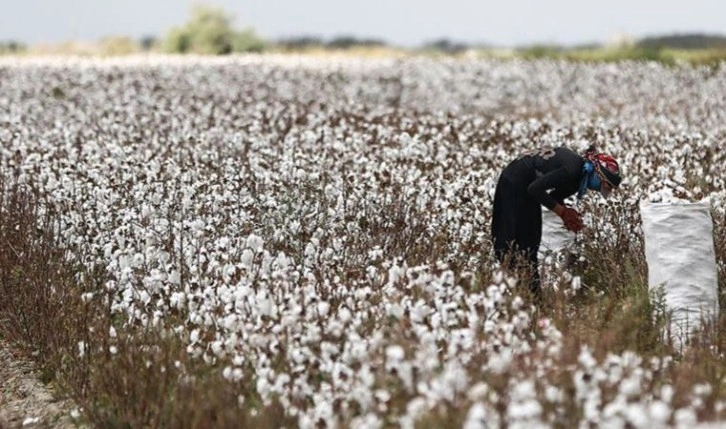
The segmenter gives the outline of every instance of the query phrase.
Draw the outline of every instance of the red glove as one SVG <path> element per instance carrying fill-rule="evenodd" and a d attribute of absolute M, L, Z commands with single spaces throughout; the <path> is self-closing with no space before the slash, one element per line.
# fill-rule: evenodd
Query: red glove
<path fill-rule="evenodd" d="M 570 231 L 576 233 L 580 231 L 584 228 L 584 224 L 582 220 L 581 215 L 574 209 L 559 204 L 555 206 L 554 211 L 556 214 L 562 218 L 565 228 Z"/>

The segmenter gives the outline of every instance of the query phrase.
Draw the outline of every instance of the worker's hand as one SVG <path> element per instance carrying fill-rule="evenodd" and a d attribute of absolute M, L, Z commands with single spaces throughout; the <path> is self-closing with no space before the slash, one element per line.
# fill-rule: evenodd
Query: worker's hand
<path fill-rule="evenodd" d="M 576 233 L 580 231 L 584 228 L 584 224 L 581 216 L 576 210 L 569 207 L 564 206 L 558 203 L 553 210 L 556 214 L 562 218 L 565 228 L 572 232 Z"/>

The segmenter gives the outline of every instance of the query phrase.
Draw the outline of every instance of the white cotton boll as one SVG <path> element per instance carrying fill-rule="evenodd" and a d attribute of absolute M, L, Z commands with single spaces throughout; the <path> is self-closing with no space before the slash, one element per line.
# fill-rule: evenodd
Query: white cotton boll
<path fill-rule="evenodd" d="M 118 256 L 118 267 L 123 270 L 124 269 L 130 268 L 131 264 L 131 258 L 129 255 L 123 254 Z"/>
<path fill-rule="evenodd" d="M 84 341 L 80 341 L 77 345 L 78 350 L 78 354 L 81 358 L 85 356 L 86 350 L 86 344 Z"/>
<path fill-rule="evenodd" d="M 28 426 L 35 425 L 41 421 L 41 418 L 39 417 L 27 417 L 29 418 L 25 418 L 22 422 L 22 427 Z"/>
<path fill-rule="evenodd" d="M 391 345 L 386 348 L 386 355 L 387 361 L 398 362 L 402 361 L 405 357 L 405 352 L 403 348 L 399 345 Z"/>
<path fill-rule="evenodd" d="M 422 323 L 430 312 L 429 308 L 425 306 L 425 304 L 421 302 L 417 302 L 415 306 L 410 310 L 410 318 L 413 323 Z"/>
<path fill-rule="evenodd" d="M 366 274 L 369 279 L 373 280 L 376 278 L 378 271 L 378 269 L 374 266 L 368 266 L 366 269 Z"/>
<path fill-rule="evenodd" d="M 169 283 L 173 284 L 174 285 L 179 285 L 181 282 L 181 275 L 179 271 L 175 269 L 169 273 L 168 278 Z"/>
<path fill-rule="evenodd" d="M 279 252 L 275 260 L 278 269 L 283 269 L 287 268 L 290 264 L 290 260 L 287 257 L 284 252 Z"/>
<path fill-rule="evenodd" d="M 510 401 L 507 413 L 510 418 L 514 420 L 530 420 L 535 419 L 541 415 L 542 411 L 542 407 L 536 399 L 536 392 L 534 382 L 530 380 L 515 381 L 513 386 L 510 390 Z"/>
<path fill-rule="evenodd" d="M 674 418 L 675 424 L 677 428 L 692 428 L 697 422 L 697 416 L 694 410 L 687 408 L 682 408 L 675 411 Z"/>
<path fill-rule="evenodd" d="M 632 403 L 627 405 L 624 414 L 626 419 L 633 427 L 638 428 L 653 428 L 652 421 L 644 405 L 637 403 Z"/>
<path fill-rule="evenodd" d="M 404 416 L 399 419 L 399 424 L 402 429 L 414 429 L 419 416 L 421 414 L 425 411 L 427 407 L 426 400 L 420 396 L 414 398 L 407 403 L 406 407 L 406 411 Z"/>
<path fill-rule="evenodd" d="M 399 305 L 395 303 L 387 303 L 386 306 L 386 314 L 399 320 L 403 318 L 404 314 L 404 309 Z"/>
<path fill-rule="evenodd" d="M 356 290 L 354 291 L 356 300 L 361 301 L 369 300 L 368 299 L 372 293 L 372 291 L 370 287 L 367 286 Z"/>
<path fill-rule="evenodd" d="M 487 395 L 490 390 L 489 386 L 485 383 L 479 382 L 471 387 L 467 393 L 467 398 L 471 401 L 478 401 L 486 399 Z"/>
<path fill-rule="evenodd" d="M 141 212 L 140 214 L 142 219 L 146 219 L 150 218 L 153 214 L 154 210 L 151 206 L 147 204 L 143 204 L 141 208 Z"/>
<path fill-rule="evenodd" d="M 512 300 L 511 306 L 513 310 L 518 310 L 522 308 L 524 304 L 524 300 L 521 297 L 517 296 Z"/>
<path fill-rule="evenodd" d="M 231 314 L 227 314 L 222 320 L 221 326 L 228 331 L 236 331 L 238 328 L 238 317 L 236 314 L 232 313 Z"/>
<path fill-rule="evenodd" d="M 249 249 L 245 249 L 242 254 L 240 258 L 240 266 L 248 271 L 252 269 L 254 260 L 254 254 L 253 250 Z"/>
<path fill-rule="evenodd" d="M 149 293 L 145 290 L 141 290 L 139 293 L 139 299 L 144 305 L 148 305 L 151 301 L 151 297 Z"/>
<path fill-rule="evenodd" d="M 512 349 L 507 347 L 500 349 L 499 353 L 494 353 L 490 356 L 488 361 L 486 365 L 487 370 L 488 370 L 495 374 L 503 374 L 508 371 L 511 366 L 513 362 L 514 357 L 514 353 Z"/>
<path fill-rule="evenodd" d="M 206 226 L 205 222 L 200 219 L 198 219 L 193 221 L 190 225 L 191 230 L 198 236 L 204 235 L 204 230 Z"/>
<path fill-rule="evenodd" d="M 477 402 L 472 405 L 469 410 L 465 421 L 462 429 L 485 429 L 489 428 L 489 414 L 484 404 Z"/>
<path fill-rule="evenodd" d="M 371 412 L 364 415 L 353 418 L 350 423 L 350 429 L 379 429 L 383 428 L 383 423 L 379 417 L 374 413 Z"/>
<path fill-rule="evenodd" d="M 665 403 L 659 400 L 655 400 L 648 405 L 648 415 L 651 420 L 654 424 L 654 426 L 665 426 L 669 420 L 671 416 L 671 410 L 669 406 Z"/>
<path fill-rule="evenodd" d="M 346 324 L 352 320 L 352 314 L 349 309 L 345 307 L 341 307 L 338 311 L 338 317 L 341 322 L 345 324 Z"/>
<path fill-rule="evenodd" d="M 272 308 L 273 304 L 271 300 L 265 296 L 257 296 L 257 310 L 259 315 L 264 316 L 272 316 Z"/>
<path fill-rule="evenodd" d="M 588 370 L 593 370 L 597 366 L 597 362 L 592 355 L 588 347 L 582 347 L 581 351 L 578 357 L 578 361 L 580 365 L 584 368 Z"/>
<path fill-rule="evenodd" d="M 178 309 L 182 309 L 184 306 L 186 302 L 186 296 L 187 295 L 182 292 L 173 292 L 170 297 L 169 299 L 169 303 L 170 307 Z"/>
<path fill-rule="evenodd" d="M 264 240 L 260 237 L 254 234 L 250 234 L 246 241 L 246 247 L 252 250 L 253 252 L 258 253 L 262 251 L 264 244 Z"/>
<path fill-rule="evenodd" d="M 698 383 L 700 384 L 696 384 L 693 388 L 693 394 L 697 396 L 701 396 L 701 397 L 710 395 L 712 393 L 713 389 L 711 385 L 707 383 Z"/>
<path fill-rule="evenodd" d="M 236 267 L 232 264 L 227 264 L 224 267 L 223 272 L 223 276 L 227 282 L 228 281 L 236 274 Z"/>
<path fill-rule="evenodd" d="M 386 402 L 390 401 L 391 397 L 391 393 L 386 390 L 380 389 L 375 391 L 374 395 L 376 399 L 380 402 L 386 403 Z"/>
<path fill-rule="evenodd" d="M 631 376 L 621 382 L 619 388 L 620 393 L 627 398 L 632 398 L 636 397 L 640 394 L 641 388 L 641 381 L 639 377 Z"/>
<path fill-rule="evenodd" d="M 290 222 L 287 227 L 290 233 L 294 235 L 296 235 L 300 232 L 301 226 L 299 221 L 295 220 L 291 222 Z"/>
<path fill-rule="evenodd" d="M 168 252 L 164 251 L 160 251 L 157 256 L 158 261 L 163 265 L 167 264 L 171 258 L 171 256 Z"/>
<path fill-rule="evenodd" d="M 388 273 L 388 284 L 394 284 L 406 276 L 406 271 L 400 267 L 399 267 L 395 265 L 389 268 Z"/>
<path fill-rule="evenodd" d="M 564 400 L 565 396 L 562 390 L 556 387 L 548 384 L 545 388 L 545 399 L 550 402 L 555 403 L 560 403 Z"/>
<path fill-rule="evenodd" d="M 141 253 L 135 253 L 132 259 L 131 264 L 132 268 L 137 268 L 143 266 L 145 259 L 144 255 Z"/>
<path fill-rule="evenodd" d="M 210 346 L 212 351 L 216 356 L 220 357 L 224 357 L 226 354 L 224 347 L 224 345 L 221 341 L 217 340 L 217 341 L 212 342 Z"/>
<path fill-rule="evenodd" d="M 329 313 L 330 307 L 329 303 L 328 303 L 324 301 L 320 301 L 317 305 L 317 310 L 320 317 L 327 317 L 328 313 Z"/>
<path fill-rule="evenodd" d="M 573 291 L 578 291 L 580 290 L 582 285 L 581 278 L 580 276 L 574 276 L 571 281 L 571 287 Z"/>

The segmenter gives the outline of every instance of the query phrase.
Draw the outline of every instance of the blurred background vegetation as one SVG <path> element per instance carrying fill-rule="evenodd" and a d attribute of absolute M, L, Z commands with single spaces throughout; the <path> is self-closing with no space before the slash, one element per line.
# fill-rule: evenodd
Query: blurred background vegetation
<path fill-rule="evenodd" d="M 258 36 L 253 28 L 236 29 L 234 23 L 236 17 L 222 9 L 201 4 L 192 7 L 188 20 L 182 25 L 169 29 L 161 37 L 150 35 L 138 40 L 127 36 L 109 36 L 94 42 L 71 41 L 53 45 L 28 46 L 18 41 L 0 41 L 0 55 L 47 54 L 98 55 L 107 56 L 154 53 L 217 55 L 266 52 L 320 54 L 348 54 L 368 56 L 404 56 L 408 55 L 461 56 L 477 58 L 524 59 L 543 58 L 590 62 L 612 62 L 626 60 L 654 61 L 666 64 L 717 65 L 726 61 L 726 36 L 705 34 L 676 34 L 652 36 L 637 40 L 624 35 L 616 37 L 607 43 L 595 43 L 578 46 L 563 46 L 551 44 L 538 44 L 509 48 L 470 43 L 444 38 L 424 42 L 420 46 L 409 48 L 394 46 L 381 39 L 341 35 L 328 40 L 312 35 L 303 35 L 272 41 Z"/>

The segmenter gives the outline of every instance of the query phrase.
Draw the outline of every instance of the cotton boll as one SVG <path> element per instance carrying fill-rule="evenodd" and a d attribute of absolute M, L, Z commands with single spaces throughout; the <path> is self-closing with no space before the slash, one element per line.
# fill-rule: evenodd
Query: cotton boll
<path fill-rule="evenodd" d="M 689 408 L 682 408 L 675 411 L 674 415 L 674 419 L 676 427 L 681 428 L 692 428 L 697 422 L 697 417 L 695 411 Z"/>
<path fill-rule="evenodd" d="M 240 258 L 240 262 L 239 263 L 242 268 L 248 270 L 252 270 L 253 266 L 254 256 L 254 252 L 253 250 L 248 248 L 244 250 Z"/>
<path fill-rule="evenodd" d="M 523 381 L 514 381 L 511 390 L 511 395 L 507 414 L 508 418 L 512 421 L 524 420 L 529 421 L 537 420 L 542 412 L 542 407 L 537 400 L 534 383 L 528 379 Z"/>
<path fill-rule="evenodd" d="M 320 301 L 319 303 L 318 301 L 317 307 L 318 315 L 323 318 L 328 316 L 328 315 L 330 308 L 330 304 L 324 301 Z"/>
<path fill-rule="evenodd" d="M 403 360 L 405 356 L 405 351 L 401 346 L 397 345 L 391 345 L 386 348 L 386 355 L 387 361 L 392 362 L 399 362 Z"/>
<path fill-rule="evenodd" d="M 648 404 L 648 415 L 650 420 L 654 426 L 666 426 L 671 416 L 672 411 L 668 405 L 662 401 L 656 400 Z"/>
<path fill-rule="evenodd" d="M 633 397 L 637 397 L 641 392 L 641 381 L 639 377 L 634 377 L 632 376 L 627 378 L 620 383 L 619 390 L 621 394 L 628 398 Z"/>
<path fill-rule="evenodd" d="M 463 428 L 466 429 L 488 429 L 492 423 L 491 421 L 492 413 L 489 412 L 484 404 L 476 402 L 472 405 L 467 413 L 467 416 Z"/>
<path fill-rule="evenodd" d="M 254 234 L 248 236 L 246 243 L 246 247 L 250 249 L 255 253 L 259 253 L 263 250 L 264 240 L 260 237 Z"/>

